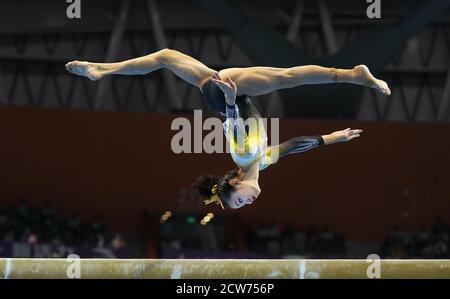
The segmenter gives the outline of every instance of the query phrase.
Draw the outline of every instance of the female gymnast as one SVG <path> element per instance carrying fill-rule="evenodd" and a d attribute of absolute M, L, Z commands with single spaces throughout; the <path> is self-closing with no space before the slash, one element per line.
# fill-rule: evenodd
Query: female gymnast
<path fill-rule="evenodd" d="M 107 75 L 144 75 L 160 69 L 168 69 L 183 80 L 199 88 L 210 108 L 222 117 L 225 135 L 230 145 L 232 158 L 239 169 L 227 173 L 224 177 L 208 176 L 200 177 L 195 184 L 200 195 L 207 197 L 205 204 L 215 203 L 224 208 L 223 201 L 233 210 L 253 203 L 261 192 L 258 182 L 260 171 L 277 162 L 279 158 L 295 153 L 300 153 L 324 145 L 349 141 L 360 136 L 362 130 L 347 129 L 326 135 L 294 138 L 277 146 L 268 147 L 266 134 L 260 121 L 261 117 L 248 96 L 260 96 L 280 89 L 291 88 L 306 84 L 351 83 L 373 88 L 386 95 L 392 94 L 387 83 L 374 77 L 365 65 L 360 65 L 350 69 L 329 68 L 313 65 L 284 68 L 265 67 L 229 68 L 217 72 L 192 57 L 171 49 L 164 49 L 149 55 L 116 63 L 95 63 L 83 61 L 74 61 L 66 64 L 66 69 L 73 74 L 84 76 L 92 80 L 98 80 Z M 243 120 L 256 119 L 256 128 L 249 130 L 245 125 Z"/>

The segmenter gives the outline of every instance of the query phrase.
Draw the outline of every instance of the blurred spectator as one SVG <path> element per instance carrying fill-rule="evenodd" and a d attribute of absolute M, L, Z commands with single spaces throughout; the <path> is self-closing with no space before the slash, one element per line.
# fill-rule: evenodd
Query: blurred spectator
<path fill-rule="evenodd" d="M 100 216 L 92 223 L 82 221 L 78 215 L 73 214 L 68 217 L 57 217 L 51 202 L 46 202 L 42 208 L 30 208 L 23 199 L 17 207 L 10 203 L 5 207 L 0 207 L 0 241 L 9 242 L 20 242 L 30 244 L 42 243 L 47 244 L 71 246 L 100 247 L 122 250 L 126 247 L 127 243 L 121 235 L 116 233 L 111 233 L 106 230 Z"/>
<path fill-rule="evenodd" d="M 316 227 L 310 227 L 306 234 L 298 230 L 291 224 L 285 225 L 282 230 L 273 222 L 271 223 L 261 223 L 255 226 L 247 225 L 244 230 L 247 250 L 256 253 L 274 257 L 286 255 L 300 255 L 315 258 L 335 258 L 344 257 L 346 252 L 345 245 L 345 240 L 344 235 L 330 232 L 328 227 L 324 227 L 321 232 L 316 232 Z M 296 240 L 300 237 L 306 241 L 299 243 L 303 246 L 298 247 Z"/>
<path fill-rule="evenodd" d="M 422 227 L 418 232 L 402 232 L 395 226 L 392 232 L 387 235 L 380 250 L 383 257 L 388 258 L 450 258 L 450 240 L 449 236 L 450 232 L 449 226 L 438 217 L 429 229 Z"/>

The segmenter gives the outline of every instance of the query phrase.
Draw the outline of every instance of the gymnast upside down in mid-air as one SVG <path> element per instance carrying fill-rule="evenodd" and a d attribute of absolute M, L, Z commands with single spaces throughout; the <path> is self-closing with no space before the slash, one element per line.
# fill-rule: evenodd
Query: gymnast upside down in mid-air
<path fill-rule="evenodd" d="M 183 80 L 199 88 L 203 94 L 208 106 L 223 119 L 224 132 L 230 145 L 231 155 L 238 168 L 222 177 L 210 176 L 200 177 L 195 184 L 200 194 L 206 197 L 205 204 L 216 203 L 223 207 L 223 201 L 233 210 L 255 202 L 261 191 L 258 183 L 259 172 L 271 164 L 275 164 L 281 157 L 310 150 L 323 145 L 349 141 L 360 136 L 362 130 L 349 128 L 326 135 L 302 137 L 296 137 L 277 146 L 267 147 L 267 137 L 263 127 L 259 125 L 255 133 L 245 129 L 242 121 L 251 118 L 261 120 L 260 115 L 248 97 L 264 95 L 280 89 L 285 89 L 307 84 L 350 83 L 373 88 L 386 95 L 392 94 L 387 83 L 374 77 L 365 65 L 360 65 L 350 69 L 327 68 L 315 65 L 299 66 L 289 68 L 257 67 L 224 69 L 218 72 L 189 56 L 171 49 L 164 49 L 149 55 L 117 63 L 95 63 L 83 61 L 74 61 L 66 64 L 66 69 L 70 72 L 96 81 L 107 75 L 144 75 L 160 69 L 168 69 Z"/>

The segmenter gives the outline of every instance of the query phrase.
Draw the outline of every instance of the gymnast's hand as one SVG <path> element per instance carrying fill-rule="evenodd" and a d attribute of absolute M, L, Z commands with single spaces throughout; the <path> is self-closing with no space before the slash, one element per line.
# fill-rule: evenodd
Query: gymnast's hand
<path fill-rule="evenodd" d="M 347 142 L 355 138 L 356 138 L 360 137 L 363 130 L 359 129 L 355 129 L 347 128 L 347 129 L 330 133 L 332 134 L 322 136 L 326 145 L 335 143 L 340 142 Z"/>
<path fill-rule="evenodd" d="M 235 83 L 229 78 L 222 79 L 219 75 L 218 73 L 215 73 L 211 79 L 222 91 L 224 93 L 226 101 L 228 105 L 234 105 L 237 91 L 237 87 Z"/>

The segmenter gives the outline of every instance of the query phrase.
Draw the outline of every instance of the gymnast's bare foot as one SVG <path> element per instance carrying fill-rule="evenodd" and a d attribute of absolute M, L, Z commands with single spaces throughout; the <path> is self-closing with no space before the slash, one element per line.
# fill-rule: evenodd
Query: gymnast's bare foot
<path fill-rule="evenodd" d="M 74 61 L 67 63 L 65 66 L 67 70 L 69 72 L 77 75 L 86 77 L 93 81 L 99 80 L 103 77 L 101 73 L 99 72 L 98 68 L 94 63 L 90 63 L 85 61 Z"/>
<path fill-rule="evenodd" d="M 353 69 L 355 77 L 356 82 L 359 84 L 367 86 L 373 88 L 377 90 L 381 93 L 385 95 L 391 95 L 391 90 L 390 90 L 388 85 L 385 81 L 377 79 L 372 75 L 370 71 L 366 65 L 358 65 Z"/>

